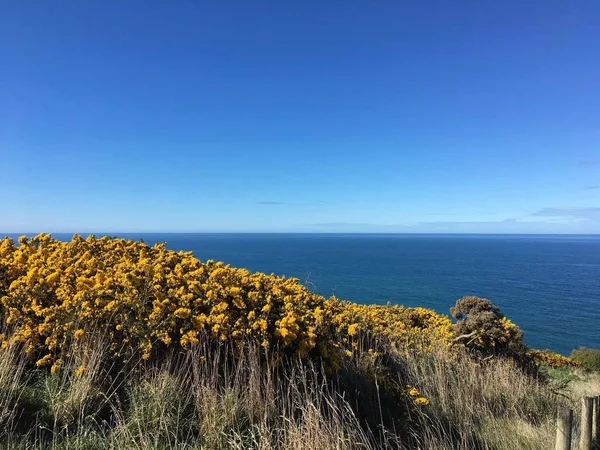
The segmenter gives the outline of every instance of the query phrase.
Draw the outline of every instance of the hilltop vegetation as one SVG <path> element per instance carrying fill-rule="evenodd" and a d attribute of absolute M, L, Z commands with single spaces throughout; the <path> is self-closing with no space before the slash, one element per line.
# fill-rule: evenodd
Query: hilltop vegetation
<path fill-rule="evenodd" d="M 536 369 L 541 364 L 573 368 L 575 361 L 546 351 L 527 351 L 521 330 L 487 300 L 465 296 L 451 310 L 457 321 L 428 309 L 386 305 L 363 305 L 317 295 L 293 279 L 236 269 L 215 261 L 202 262 L 188 252 L 173 252 L 161 244 L 154 245 L 114 238 L 74 237 L 71 242 L 60 242 L 43 233 L 35 237 L 0 241 L 0 316 L 3 322 L 0 338 L 0 424 L 5 431 L 1 438 L 12 445 L 63 448 L 304 448 L 308 449 L 399 448 L 541 448 L 552 442 L 552 422 L 556 407 L 568 401 Z"/>
<path fill-rule="evenodd" d="M 582 367 L 590 371 L 600 372 L 600 350 L 593 349 L 582 347 L 572 351 L 571 358 L 575 362 Z"/>
<path fill-rule="evenodd" d="M 39 235 L 30 240 L 21 237 L 18 246 L 8 238 L 0 243 L 0 312 L 13 330 L 11 342 L 24 344 L 26 355 L 37 358 L 37 365 L 60 365 L 60 353 L 71 339 L 78 339 L 94 328 L 104 329 L 112 354 L 124 357 L 139 351 L 143 359 L 149 359 L 168 348 L 185 347 L 198 343 L 200 334 L 205 333 L 213 340 L 239 342 L 250 339 L 266 348 L 275 348 L 286 355 L 325 356 L 333 360 L 353 349 L 352 342 L 357 335 L 365 332 L 400 343 L 408 350 L 447 345 L 452 335 L 452 324 L 448 318 L 426 309 L 395 306 L 366 306 L 322 297 L 307 290 L 297 280 L 238 269 L 213 261 L 202 263 L 190 253 L 169 251 L 161 244 L 150 247 L 143 243 L 118 239 L 75 236 L 69 244 L 55 240 L 48 235 Z"/>

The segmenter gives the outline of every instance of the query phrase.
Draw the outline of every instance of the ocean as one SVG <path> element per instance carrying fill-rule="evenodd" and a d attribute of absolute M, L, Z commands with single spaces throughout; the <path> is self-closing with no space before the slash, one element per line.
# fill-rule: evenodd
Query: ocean
<path fill-rule="evenodd" d="M 165 242 L 170 249 L 191 251 L 201 260 L 221 260 L 233 266 L 296 278 L 320 294 L 357 302 L 383 304 L 388 303 L 427 307 L 446 314 L 457 299 L 465 295 L 475 295 L 487 298 L 500 307 L 502 312 L 524 330 L 526 342 L 534 348 L 546 348 L 567 355 L 574 348 L 581 346 L 600 348 L 600 236 L 562 235 L 448 235 L 376 234 L 142 234 L 121 233 L 121 237 L 141 239 L 148 243 Z M 70 235 L 54 234 L 58 239 L 70 239 Z"/>

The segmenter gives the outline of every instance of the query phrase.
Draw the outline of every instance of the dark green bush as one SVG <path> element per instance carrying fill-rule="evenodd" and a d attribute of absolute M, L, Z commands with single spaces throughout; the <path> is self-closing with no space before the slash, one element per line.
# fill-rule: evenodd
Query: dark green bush
<path fill-rule="evenodd" d="M 574 360 L 585 369 L 592 371 L 600 372 L 600 350 L 596 349 L 592 349 L 584 347 L 579 347 L 581 348 L 573 350 L 570 357 Z"/>

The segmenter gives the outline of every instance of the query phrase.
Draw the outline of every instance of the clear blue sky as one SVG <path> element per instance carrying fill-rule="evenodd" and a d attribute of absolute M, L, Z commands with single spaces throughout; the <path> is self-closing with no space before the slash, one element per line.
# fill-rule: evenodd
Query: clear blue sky
<path fill-rule="evenodd" d="M 237 231 L 327 232 L 493 232 L 600 233 L 600 1 L 490 1 L 221 1 L 5 1 L 0 5 L 0 232 Z"/>

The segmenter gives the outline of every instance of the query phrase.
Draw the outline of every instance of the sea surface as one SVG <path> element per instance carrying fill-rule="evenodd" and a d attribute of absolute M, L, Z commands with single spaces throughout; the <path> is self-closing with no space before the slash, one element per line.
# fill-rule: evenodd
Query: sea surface
<path fill-rule="evenodd" d="M 500 307 L 502 312 L 524 330 L 527 344 L 537 348 L 546 348 L 568 355 L 573 348 L 581 346 L 600 348 L 600 236 L 562 235 L 432 235 L 396 234 L 132 234 L 122 233 L 121 237 L 141 239 L 148 243 L 165 242 L 170 249 L 191 251 L 201 260 L 221 260 L 233 266 L 297 278 L 316 292 L 362 303 L 388 303 L 427 307 L 446 314 L 457 299 L 465 295 L 475 295 L 487 298 Z M 58 239 L 70 239 L 71 235 L 55 234 Z"/>

